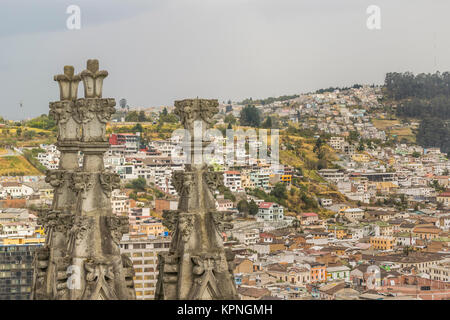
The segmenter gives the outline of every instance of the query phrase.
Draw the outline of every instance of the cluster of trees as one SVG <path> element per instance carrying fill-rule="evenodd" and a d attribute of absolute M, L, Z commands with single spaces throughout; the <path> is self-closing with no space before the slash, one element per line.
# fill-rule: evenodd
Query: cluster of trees
<path fill-rule="evenodd" d="M 279 186 L 283 184 L 279 183 L 274 188 L 269 195 L 268 193 L 267 193 L 263 190 L 259 188 L 256 188 L 252 190 L 248 190 L 248 193 L 260 199 L 262 199 L 266 202 L 273 202 L 286 206 L 286 204 L 285 200 L 287 197 L 285 186 Z M 283 196 L 279 197 L 275 196 L 275 194 L 280 195 L 280 194 Z M 278 191 L 274 191 L 277 187 L 278 186 Z M 284 191 L 281 189 L 284 187 Z"/>
<path fill-rule="evenodd" d="M 422 120 L 417 133 L 416 138 L 418 144 L 424 147 L 436 147 L 440 148 L 442 152 L 448 153 L 448 156 L 450 156 L 450 124 L 440 118 L 427 117 Z"/>
<path fill-rule="evenodd" d="M 150 117 L 147 117 L 147 116 L 144 111 L 140 110 L 142 111 L 132 111 L 127 113 L 125 117 L 125 121 L 130 122 L 150 122 L 154 120 Z M 175 114 L 167 112 L 167 108 L 164 108 L 162 112 L 160 112 L 159 117 L 159 122 L 162 123 L 174 123 L 178 122 L 178 118 Z"/>
<path fill-rule="evenodd" d="M 401 101 L 397 108 L 397 115 L 403 117 L 412 117 L 422 120 L 416 135 L 417 143 L 424 147 L 438 147 L 444 152 L 450 153 L 450 126 L 448 120 L 450 120 L 450 72 L 427 74 L 422 73 L 415 75 L 409 71 L 404 73 L 387 73 L 385 80 L 385 96 L 390 99 Z"/>
<path fill-rule="evenodd" d="M 56 132 L 56 122 L 46 114 L 43 114 L 38 117 L 32 119 L 26 122 L 25 121 L 25 126 L 41 129 L 48 130 L 55 130 Z"/>
<path fill-rule="evenodd" d="M 314 130 L 307 128 L 306 129 L 302 128 L 297 128 L 293 126 L 289 125 L 285 132 L 289 135 L 297 135 L 306 138 L 313 138 L 316 134 L 316 132 Z"/>
<path fill-rule="evenodd" d="M 251 105 L 248 105 L 242 109 L 240 113 L 240 125 L 246 126 L 257 127 L 266 128 L 264 129 L 278 128 L 280 124 L 279 118 L 271 116 L 266 117 L 264 121 L 259 110 L 255 106 Z M 228 128 L 231 129 L 231 126 L 236 123 L 236 119 L 231 115 L 226 115 L 224 122 L 229 123 Z"/>
<path fill-rule="evenodd" d="M 448 72 L 441 73 L 437 72 L 433 74 L 427 74 L 423 73 L 416 75 L 410 72 L 400 73 L 395 72 L 386 74 L 385 83 L 386 94 L 389 99 L 399 100 L 409 98 L 421 98 L 430 99 L 440 95 L 450 97 L 450 73 Z"/>
<path fill-rule="evenodd" d="M 146 191 L 147 185 L 146 181 L 144 178 L 140 177 L 140 178 L 135 179 L 126 184 L 125 187 L 128 188 L 132 189 L 135 191 L 139 191 L 141 192 Z"/>
<path fill-rule="evenodd" d="M 245 99 L 241 102 L 238 104 L 244 105 L 255 104 L 260 105 L 264 105 L 273 103 L 279 101 L 285 101 L 297 98 L 300 96 L 295 94 L 293 95 L 285 95 L 277 97 L 270 97 L 265 99 L 261 99 L 253 100 L 251 97 L 247 99 Z"/>
<path fill-rule="evenodd" d="M 259 127 L 261 123 L 261 118 L 260 111 L 254 106 L 252 105 L 248 105 L 242 109 L 240 113 L 240 124 L 244 126 Z"/>
<path fill-rule="evenodd" d="M 353 86 L 349 87 L 341 87 L 343 88 L 337 87 L 331 87 L 323 89 L 320 89 L 316 91 L 316 93 L 321 94 L 328 92 L 334 92 L 336 90 L 345 91 L 343 90 L 348 90 L 354 88 L 354 89 L 358 89 L 362 87 L 362 85 L 358 84 L 354 84 Z"/>
<path fill-rule="evenodd" d="M 125 117 L 125 121 L 130 122 L 143 122 L 152 121 L 146 115 L 144 111 L 138 111 L 140 112 L 134 111 L 130 111 L 132 112 L 128 112 Z"/>
<path fill-rule="evenodd" d="M 174 113 L 168 113 L 167 108 L 164 108 L 160 113 L 159 118 L 159 122 L 162 123 L 174 123 L 178 122 L 179 119 L 178 118 Z"/>
<path fill-rule="evenodd" d="M 256 201 L 252 200 L 249 203 L 247 200 L 243 199 L 238 202 L 237 207 L 238 211 L 245 216 L 249 215 L 256 215 L 258 211 L 258 205 L 254 202 Z"/>
<path fill-rule="evenodd" d="M 403 117 L 410 117 L 422 119 L 422 118 L 430 116 L 433 117 L 438 117 L 442 119 L 450 119 L 450 96 L 445 96 L 441 95 L 429 99 L 413 98 L 410 100 L 402 102 L 397 108 L 397 115 Z"/>

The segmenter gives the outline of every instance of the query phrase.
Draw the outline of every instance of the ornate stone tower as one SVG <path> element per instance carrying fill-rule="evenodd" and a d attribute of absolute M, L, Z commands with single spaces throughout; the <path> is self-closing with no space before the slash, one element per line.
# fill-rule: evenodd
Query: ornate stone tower
<path fill-rule="evenodd" d="M 224 229 L 231 227 L 226 213 L 216 211 L 215 202 L 212 191 L 223 183 L 223 173 L 210 171 L 209 166 L 201 161 L 195 161 L 195 156 L 201 154 L 204 147 L 208 142 L 201 138 L 199 143 L 194 143 L 194 131 L 201 125 L 201 133 L 211 126 L 212 118 L 218 111 L 218 100 L 189 99 L 175 102 L 175 112 L 180 118 L 183 125 L 189 132 L 191 139 L 185 139 L 191 150 L 191 162 L 186 164 L 185 171 L 176 171 L 173 175 L 173 184 L 180 196 L 178 211 L 164 211 L 165 225 L 174 232 L 169 252 L 159 254 L 159 276 L 156 291 L 156 299 L 173 300 L 179 299 L 200 300 L 238 299 L 233 275 L 234 263 L 234 256 L 231 250 L 224 249 L 221 234 Z"/>
<path fill-rule="evenodd" d="M 39 218 L 47 233 L 46 244 L 36 253 L 34 277 L 32 292 L 32 299 L 85 300 L 110 299 L 135 299 L 133 279 L 134 272 L 130 258 L 120 255 L 119 244 L 123 233 L 128 232 L 128 217 L 118 217 L 112 213 L 110 199 L 112 190 L 119 187 L 119 176 L 104 169 L 103 156 L 109 146 L 106 136 L 106 123 L 114 112 L 115 99 L 102 98 L 103 79 L 109 74 L 105 71 L 99 71 L 99 60 L 88 60 L 87 69 L 79 75 L 75 75 L 73 66 L 64 66 L 64 74 L 55 76 L 60 88 L 60 101 L 50 103 L 50 114 L 57 123 L 58 127 L 57 146 L 61 153 L 59 169 L 47 171 L 46 181 L 54 187 L 54 197 L 51 209 L 40 213 Z M 78 83 L 83 80 L 85 98 L 77 99 Z M 83 166 L 79 169 L 78 158 L 79 150 L 83 155 Z"/>

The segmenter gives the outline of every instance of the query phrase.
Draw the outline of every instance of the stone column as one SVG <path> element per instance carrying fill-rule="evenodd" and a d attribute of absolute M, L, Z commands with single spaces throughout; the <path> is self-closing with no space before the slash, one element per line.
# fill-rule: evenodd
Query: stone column
<path fill-rule="evenodd" d="M 218 110 L 218 100 L 189 99 L 175 102 L 175 112 L 180 118 L 183 125 L 190 132 L 191 162 L 187 164 L 185 171 L 174 171 L 172 183 L 180 196 L 178 211 L 164 211 L 165 225 L 174 231 L 171 247 L 168 253 L 159 254 L 159 275 L 156 293 L 156 299 L 172 300 L 177 299 L 202 300 L 238 299 L 233 274 L 233 266 L 234 256 L 231 251 L 224 249 L 221 234 L 223 230 L 232 227 L 225 213 L 216 211 L 214 198 L 212 192 L 223 183 L 223 172 L 214 172 L 204 163 L 196 158 L 208 142 L 203 140 L 203 134 L 211 125 L 213 116 Z M 201 134 L 200 143 L 194 143 L 194 136 L 195 130 Z M 195 129 L 201 126 L 201 130 Z"/>
<path fill-rule="evenodd" d="M 105 71 L 99 71 L 98 60 L 88 60 L 87 69 L 78 76 L 73 76 L 73 68 L 65 68 L 65 77 L 57 76 L 60 84 L 62 97 L 70 99 L 51 104 L 51 114 L 58 120 L 58 148 L 62 151 L 60 164 L 61 170 L 51 171 L 47 179 L 55 189 L 55 195 L 51 211 L 44 215 L 48 241 L 35 263 L 36 274 L 45 274 L 47 290 L 42 290 L 37 277 L 33 292 L 33 299 L 69 299 L 73 300 L 120 299 L 135 299 L 133 279 L 134 272 L 129 258 L 120 254 L 119 243 L 123 233 L 129 232 L 128 217 L 118 217 L 112 214 L 110 198 L 112 190 L 119 187 L 119 176 L 104 169 L 103 156 L 109 146 L 106 136 L 106 124 L 114 112 L 115 99 L 102 99 L 103 79 L 109 74 Z M 84 85 L 85 98 L 76 99 L 76 85 L 66 79 L 71 77 L 79 82 L 81 78 Z M 78 168 L 78 151 L 82 151 L 84 156 L 82 168 Z M 66 114 L 70 105 L 70 120 L 61 121 L 61 114 Z M 49 265 L 45 270 L 38 269 L 43 264 Z M 57 236 L 56 230 L 62 230 Z"/>
<path fill-rule="evenodd" d="M 78 169 L 78 142 L 80 127 L 76 120 L 75 107 L 78 85 L 81 79 L 79 75 L 74 75 L 74 66 L 64 66 L 64 74 L 56 75 L 53 79 L 58 82 L 60 90 L 60 101 L 50 102 L 50 115 L 56 122 L 58 128 L 57 147 L 61 154 L 58 170 L 47 170 L 45 179 L 54 189 L 54 199 L 50 210 L 39 213 L 39 222 L 45 227 L 47 235 L 45 246 L 37 251 L 35 277 L 35 285 L 33 289 L 33 299 L 58 299 L 67 298 L 67 290 L 60 290 L 60 282 L 65 282 L 68 277 L 64 274 L 69 265 L 67 257 L 67 233 L 71 226 L 71 217 L 75 209 L 76 195 L 69 186 L 74 171 Z"/>

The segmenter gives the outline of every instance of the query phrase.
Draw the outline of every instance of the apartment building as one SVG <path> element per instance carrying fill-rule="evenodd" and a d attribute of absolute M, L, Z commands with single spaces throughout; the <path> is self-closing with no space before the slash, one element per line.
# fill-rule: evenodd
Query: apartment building
<path fill-rule="evenodd" d="M 33 261 L 35 250 L 43 244 L 39 244 L 28 243 L 26 244 L 0 244 L 0 300 L 30 300 L 33 275 Z"/>
<path fill-rule="evenodd" d="M 430 267 L 430 277 L 432 280 L 436 280 L 446 282 L 450 282 L 450 262 L 444 262 Z"/>
<path fill-rule="evenodd" d="M 128 213 L 130 209 L 130 202 L 129 198 L 124 192 L 120 192 L 120 190 L 113 190 L 111 198 L 112 213 L 119 215 L 124 215 Z"/>
<path fill-rule="evenodd" d="M 123 133 L 111 134 L 109 140 L 110 145 L 124 145 L 125 147 L 125 154 L 133 154 L 138 152 L 139 148 L 140 139 L 139 132 L 135 134 L 129 133 Z"/>
<path fill-rule="evenodd" d="M 381 250 L 392 250 L 396 244 L 396 239 L 393 237 L 371 237 L 370 239 L 370 243 L 374 249 Z"/>
<path fill-rule="evenodd" d="M 259 229 L 254 228 L 256 229 L 243 230 L 239 230 L 235 232 L 233 232 L 233 236 L 237 239 L 238 239 L 240 243 L 247 245 L 252 245 L 257 244 L 260 238 Z"/>
<path fill-rule="evenodd" d="M 332 148 L 336 150 L 340 150 L 342 149 L 345 142 L 345 139 L 342 137 L 338 137 L 334 136 L 336 137 L 331 137 L 330 141 L 329 143 Z"/>
<path fill-rule="evenodd" d="M 128 255 L 132 261 L 135 272 L 134 282 L 135 286 L 136 296 L 137 300 L 153 300 L 155 296 L 155 292 L 158 275 L 157 264 L 158 266 L 158 253 L 168 251 L 170 246 L 170 238 L 166 237 L 150 237 L 139 235 L 138 236 L 124 235 L 120 244 L 121 253 Z"/>
<path fill-rule="evenodd" d="M 241 191 L 242 189 L 241 177 L 241 173 L 238 171 L 225 171 L 224 174 L 224 185 L 230 189 L 230 191 L 234 192 Z"/>

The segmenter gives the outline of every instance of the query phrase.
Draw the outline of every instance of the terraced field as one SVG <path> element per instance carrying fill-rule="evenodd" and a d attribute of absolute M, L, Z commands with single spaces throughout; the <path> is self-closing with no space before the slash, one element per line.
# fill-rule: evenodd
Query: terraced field
<path fill-rule="evenodd" d="M 40 172 L 22 156 L 4 156 L 0 158 L 0 176 L 6 176 L 39 175 L 43 174 Z"/>

